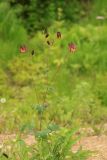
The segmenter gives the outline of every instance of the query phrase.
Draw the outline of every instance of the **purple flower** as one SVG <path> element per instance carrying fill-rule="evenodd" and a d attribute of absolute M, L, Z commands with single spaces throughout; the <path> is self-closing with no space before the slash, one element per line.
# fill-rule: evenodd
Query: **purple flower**
<path fill-rule="evenodd" d="M 24 45 L 22 46 L 20 46 L 20 53 L 26 53 L 27 49 L 28 48 Z"/>
<path fill-rule="evenodd" d="M 75 52 L 77 48 L 75 44 L 73 43 L 69 43 L 68 46 L 69 51 L 73 53 Z"/>

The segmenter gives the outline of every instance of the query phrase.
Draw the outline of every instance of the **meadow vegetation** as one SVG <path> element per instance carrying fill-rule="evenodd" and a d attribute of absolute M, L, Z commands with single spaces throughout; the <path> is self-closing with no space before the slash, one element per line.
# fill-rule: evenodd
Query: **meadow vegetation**
<path fill-rule="evenodd" d="M 12 152 L 10 152 L 10 157 L 14 160 L 17 156 L 20 159 L 28 160 L 30 156 L 32 160 L 65 160 L 70 148 L 75 141 L 72 139 L 70 144 L 68 143 L 72 134 L 70 130 L 75 130 L 76 127 L 85 127 L 90 126 L 94 128 L 98 125 L 104 125 L 107 121 L 107 44 L 107 11 L 105 5 L 107 2 L 98 0 L 97 2 L 89 2 L 89 8 L 86 8 L 86 5 L 84 1 L 81 2 L 77 1 L 71 5 L 77 5 L 78 7 L 72 10 L 72 15 L 70 18 L 71 12 L 66 10 L 62 15 L 61 9 L 57 14 L 59 14 L 59 19 L 55 20 L 56 15 L 54 15 L 54 3 L 50 3 L 47 13 L 51 10 L 50 15 L 46 14 L 46 17 L 36 24 L 34 20 L 37 15 L 33 14 L 32 15 L 34 8 L 28 8 L 27 13 L 30 13 L 28 17 L 23 21 L 22 18 L 24 13 L 22 12 L 24 6 L 20 4 L 19 8 L 13 2 L 11 8 L 7 2 L 0 2 L 0 98 L 6 98 L 6 103 L 0 103 L 0 133 L 34 133 L 39 140 L 38 146 L 33 154 L 34 145 L 30 150 L 20 138 L 13 146 L 17 146 L 12 148 Z M 51 47 L 47 45 L 46 40 L 40 28 L 45 24 L 47 16 L 50 21 L 45 26 L 49 25 L 48 31 L 49 33 L 49 39 L 55 41 Z M 68 156 L 68 160 L 78 160 L 76 159 L 84 160 L 87 154 L 80 151 L 74 155 Z M 73 54 L 68 51 L 68 42 L 72 42 L 76 44 L 77 48 L 76 52 Z M 25 44 L 28 49 L 26 54 L 21 54 L 19 48 L 21 44 Z M 60 31 L 62 35 L 62 39 L 57 39 L 56 35 L 56 31 Z M 37 12 L 40 17 L 44 14 L 42 9 Z M 30 55 L 33 48 L 36 51 L 34 56 Z M 95 18 L 100 15 L 103 16 L 104 20 Z M 11 155 L 11 154 L 17 151 L 21 155 Z M 57 68 L 60 66 L 59 72 L 55 75 Z M 61 129 L 58 133 L 56 131 L 60 125 Z M 44 94 L 45 96 L 45 108 L 44 105 Z M 48 147 L 52 144 L 53 144 L 52 148 Z M 32 5 L 34 3 L 36 1 L 32 1 Z M 51 16 L 55 18 L 49 19 Z M 47 147 L 47 151 L 43 149 Z M 20 18 L 20 11 L 22 16 Z M 50 139 L 51 133 L 52 131 L 52 136 Z M 41 118 L 41 112 L 42 114 L 42 121 Z M 63 151 L 67 148 L 66 152 Z M 40 127 L 40 122 L 42 126 Z"/>

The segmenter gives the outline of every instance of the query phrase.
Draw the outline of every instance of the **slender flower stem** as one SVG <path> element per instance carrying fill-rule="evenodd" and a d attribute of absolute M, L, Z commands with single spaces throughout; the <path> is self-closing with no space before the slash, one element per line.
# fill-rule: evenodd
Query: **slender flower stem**
<path fill-rule="evenodd" d="M 51 82 L 55 81 L 55 77 L 56 78 L 58 73 L 60 70 L 62 65 L 60 64 L 57 69 L 51 80 Z M 66 58 L 67 59 L 69 54 L 65 54 L 64 59 L 66 62 Z"/>
<path fill-rule="evenodd" d="M 39 117 L 39 129 L 41 132 L 42 126 L 42 114 L 40 114 Z"/>
<path fill-rule="evenodd" d="M 36 98 L 38 105 L 40 103 L 39 100 L 39 98 L 36 87 L 35 88 L 35 92 Z"/>
<path fill-rule="evenodd" d="M 44 91 L 43 100 L 43 104 L 45 104 L 46 97 L 47 95 L 48 88 L 47 86 L 45 93 Z M 47 65 L 47 71 L 49 68 L 49 56 L 47 56 L 49 55 L 45 56 L 45 61 Z M 48 70 L 46 73 L 46 78 L 48 83 L 49 78 L 48 74 Z M 47 82 L 46 84 L 48 85 Z"/>
<path fill-rule="evenodd" d="M 34 89 L 35 89 L 35 97 L 37 101 L 38 105 L 39 103 L 39 98 L 37 90 L 37 89 L 36 85 Z M 31 62 L 33 61 L 33 57 L 34 56 L 30 55 L 32 61 Z"/>
<path fill-rule="evenodd" d="M 34 88 L 35 92 L 35 97 L 37 101 L 38 106 L 40 104 L 39 97 L 37 90 L 37 86 L 36 84 Z M 40 117 L 38 113 L 39 124 L 39 128 L 41 131 L 42 125 L 42 118 L 40 114 Z M 30 55 L 32 60 L 33 62 L 33 57 L 34 56 Z"/>
<path fill-rule="evenodd" d="M 60 64 L 57 68 L 55 73 L 52 77 L 51 81 L 49 82 L 54 82 L 56 78 L 58 73 L 60 70 L 62 65 Z M 43 102 L 44 104 L 46 100 L 46 96 L 48 91 L 48 87 L 47 87 L 44 97 L 44 102 Z M 64 59 L 66 62 L 66 58 L 67 59 L 69 54 L 65 54 Z"/>

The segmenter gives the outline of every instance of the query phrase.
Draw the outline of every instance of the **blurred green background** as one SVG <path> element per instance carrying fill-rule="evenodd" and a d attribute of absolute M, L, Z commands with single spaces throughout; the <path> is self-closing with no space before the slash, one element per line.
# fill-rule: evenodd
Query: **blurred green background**
<path fill-rule="evenodd" d="M 48 71 L 48 81 L 54 75 L 57 65 L 62 62 L 62 67 L 56 78 L 55 82 L 52 84 L 53 88 L 51 88 L 47 98 L 49 105 L 48 111 L 44 117 L 44 127 L 46 122 L 53 121 L 64 126 L 66 125 L 71 127 L 77 125 L 92 126 L 106 123 L 107 119 L 107 0 L 55 0 L 0 0 L 0 98 L 6 98 L 6 103 L 0 103 L 0 132 L 12 132 L 16 131 L 25 125 L 28 131 L 35 126 L 38 127 L 38 119 L 32 108 L 32 105 L 37 104 L 36 91 L 41 101 L 42 101 L 42 93 L 46 88 L 46 68 Z M 42 32 L 43 28 L 47 28 L 50 35 L 49 38 L 55 42 L 51 47 L 46 44 L 46 40 Z M 68 48 L 68 43 L 72 42 L 76 44 L 77 48 L 76 54 L 70 54 Z M 26 54 L 19 54 L 19 46 L 23 44 L 27 45 L 28 50 Z M 56 34 L 59 30 L 62 35 L 61 40 L 57 39 Z M 33 48 L 36 54 L 32 57 L 30 54 Z M 65 63 L 64 58 L 65 54 L 68 54 L 68 58 Z M 47 60 L 48 59 L 49 64 L 47 67 Z"/>

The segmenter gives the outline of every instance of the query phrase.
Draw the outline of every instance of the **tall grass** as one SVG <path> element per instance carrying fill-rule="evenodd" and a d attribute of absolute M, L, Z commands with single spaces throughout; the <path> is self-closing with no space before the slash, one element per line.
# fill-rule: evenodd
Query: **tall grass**
<path fill-rule="evenodd" d="M 0 58 L 4 60 L 6 60 L 10 59 L 18 54 L 18 49 L 19 45 L 26 42 L 27 40 L 27 36 L 26 31 L 21 24 L 20 20 L 17 19 L 15 14 L 15 10 L 11 9 L 8 3 L 4 2 L 3 2 L 1 3 L 0 4 Z"/>

